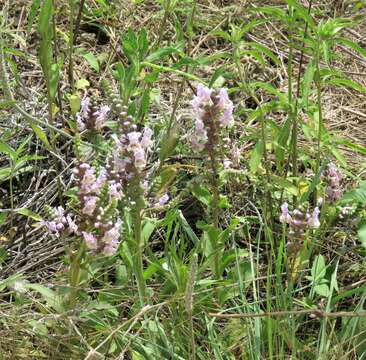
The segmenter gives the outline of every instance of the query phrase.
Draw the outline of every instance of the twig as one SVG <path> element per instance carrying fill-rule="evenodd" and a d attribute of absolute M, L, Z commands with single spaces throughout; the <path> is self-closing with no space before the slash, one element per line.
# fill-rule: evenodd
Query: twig
<path fill-rule="evenodd" d="M 344 311 L 336 312 L 328 312 L 318 309 L 304 309 L 302 310 L 276 311 L 274 312 L 252 313 L 238 314 L 213 313 L 209 313 L 209 316 L 220 318 L 247 318 L 270 317 L 278 317 L 290 315 L 309 315 L 312 317 L 324 318 L 351 317 L 366 317 L 366 311 L 356 312 L 348 312 Z"/>

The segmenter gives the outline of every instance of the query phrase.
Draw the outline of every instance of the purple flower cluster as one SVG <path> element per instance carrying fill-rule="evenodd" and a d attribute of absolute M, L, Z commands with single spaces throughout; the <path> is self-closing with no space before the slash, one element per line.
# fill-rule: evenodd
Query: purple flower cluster
<path fill-rule="evenodd" d="M 104 125 L 108 114 L 110 110 L 109 106 L 103 105 L 100 109 L 93 105 L 89 97 L 85 97 L 81 103 L 81 107 L 80 112 L 76 115 L 77 123 L 77 127 L 79 131 L 84 131 L 85 129 L 89 130 L 100 131 Z"/>
<path fill-rule="evenodd" d="M 340 199 L 343 193 L 342 182 L 343 178 L 342 174 L 334 163 L 330 163 L 327 168 L 322 174 L 322 178 L 325 182 L 327 184 L 326 189 L 326 191 L 327 199 L 332 203 Z"/>
<path fill-rule="evenodd" d="M 158 200 L 155 204 L 155 206 L 160 207 L 158 206 L 163 206 L 168 203 L 169 199 L 170 199 L 169 195 L 165 193 L 164 195 L 160 196 Z"/>
<path fill-rule="evenodd" d="M 82 236 L 89 250 L 109 256 L 115 253 L 119 245 L 120 237 L 121 220 L 116 216 L 115 212 L 116 202 L 123 197 L 122 186 L 112 178 L 110 173 L 104 168 L 100 168 L 97 176 L 96 169 L 86 163 L 80 163 L 74 170 L 75 181 L 78 187 L 79 209 L 79 216 L 74 218 L 70 214 L 65 214 L 65 210 L 60 206 L 55 210 L 51 221 L 41 221 L 41 225 L 46 227 L 49 232 L 57 236 L 74 234 L 78 236 Z"/>
<path fill-rule="evenodd" d="M 192 142 L 192 147 L 197 151 L 203 151 L 211 141 L 209 140 L 216 140 L 217 134 L 220 128 L 229 126 L 233 124 L 233 104 L 228 96 L 227 90 L 223 88 L 216 90 L 207 88 L 200 83 L 197 88 L 197 94 L 193 99 L 191 103 L 195 116 L 195 130 Z"/>
<path fill-rule="evenodd" d="M 79 189 L 78 193 L 80 210 L 81 208 L 82 229 L 81 233 L 85 241 L 88 248 L 96 252 L 101 252 L 106 255 L 111 255 L 115 253 L 119 244 L 121 223 L 120 219 L 114 220 L 112 208 L 114 204 L 123 197 L 122 186 L 113 179 L 111 179 L 111 174 L 104 168 L 100 169 L 97 177 L 96 170 L 88 164 L 82 162 L 78 167 L 74 169 L 74 175 Z"/>
<path fill-rule="evenodd" d="M 63 207 L 59 206 L 59 207 L 53 210 L 52 219 L 53 220 L 47 221 L 44 220 L 40 221 L 40 225 L 45 226 L 49 232 L 59 237 L 61 235 L 65 235 L 78 234 L 78 227 L 70 214 L 65 214 L 65 211 Z"/>
<path fill-rule="evenodd" d="M 126 186 L 129 181 L 138 176 L 139 180 L 143 180 L 142 173 L 146 166 L 146 159 L 148 150 L 152 144 L 152 140 L 153 131 L 147 127 L 141 131 L 137 131 L 137 125 L 132 124 L 132 120 L 129 116 L 122 124 L 120 135 L 118 139 L 116 139 L 116 146 L 114 152 L 114 156 L 111 164 L 113 168 L 111 172 L 115 178 L 122 186 Z"/>
<path fill-rule="evenodd" d="M 308 210 L 304 211 L 298 208 L 290 212 L 286 202 L 282 204 L 281 209 L 280 222 L 285 224 L 289 224 L 290 230 L 290 235 L 291 235 L 297 238 L 301 238 L 304 234 L 307 229 L 314 228 L 320 228 L 320 223 L 319 218 L 320 210 L 316 206 L 311 214 Z"/>

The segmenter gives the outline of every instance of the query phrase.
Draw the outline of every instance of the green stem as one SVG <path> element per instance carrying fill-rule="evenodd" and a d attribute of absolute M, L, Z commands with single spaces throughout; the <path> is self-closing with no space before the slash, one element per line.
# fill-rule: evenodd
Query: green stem
<path fill-rule="evenodd" d="M 70 289 L 71 289 L 69 297 L 69 304 L 71 308 L 75 307 L 78 289 L 80 283 L 81 271 L 81 264 L 84 258 L 86 249 L 85 243 L 86 242 L 82 241 L 79 249 L 75 256 L 72 253 L 70 249 L 70 271 L 69 275 L 70 283 Z"/>
<path fill-rule="evenodd" d="M 12 160 L 11 161 L 11 171 L 9 181 L 10 202 L 11 212 L 10 219 L 11 223 L 11 227 L 13 226 L 14 208 L 13 190 L 13 180 L 14 164 Z"/>
<path fill-rule="evenodd" d="M 142 218 L 141 213 L 144 206 L 144 203 L 142 191 L 140 184 L 140 180 L 138 176 L 136 176 L 134 189 L 136 194 L 135 207 L 133 210 L 134 241 L 135 247 L 134 269 L 138 289 L 140 302 L 141 306 L 144 306 L 146 297 L 146 285 L 145 280 L 143 274 L 143 260 L 144 246 L 142 234 Z"/>
<path fill-rule="evenodd" d="M 218 174 L 217 169 L 216 154 L 213 148 L 209 155 L 210 159 L 210 163 L 211 175 L 210 177 L 211 181 L 211 186 L 213 195 L 211 207 L 212 213 L 212 218 L 213 224 L 216 230 L 220 229 L 219 228 L 219 193 Z M 219 264 L 220 262 L 220 251 L 218 243 L 216 239 L 216 243 L 214 245 L 214 268 L 215 278 L 218 279 L 220 278 Z"/>
<path fill-rule="evenodd" d="M 73 93 L 74 91 L 74 86 L 73 65 L 73 56 L 74 36 L 74 19 L 75 13 L 74 0 L 70 0 L 69 2 L 70 6 L 69 27 L 69 70 L 68 68 L 69 83 L 72 90 Z"/>
<path fill-rule="evenodd" d="M 318 123 L 317 146 L 317 155 L 316 160 L 315 175 L 317 175 L 319 171 L 320 167 L 321 145 L 322 136 L 323 120 L 322 112 L 321 95 L 321 80 L 320 69 L 319 60 L 320 62 L 319 55 L 319 43 L 317 42 L 316 52 L 315 56 L 316 70 L 316 81 L 317 97 L 318 119 Z M 314 194 L 314 198 L 316 204 L 317 198 L 317 192 L 315 189 Z"/>

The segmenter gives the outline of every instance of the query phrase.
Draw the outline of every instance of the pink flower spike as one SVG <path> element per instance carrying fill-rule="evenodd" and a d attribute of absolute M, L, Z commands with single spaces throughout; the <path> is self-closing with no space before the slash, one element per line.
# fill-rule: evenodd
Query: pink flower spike
<path fill-rule="evenodd" d="M 95 210 L 97 201 L 97 197 L 93 196 L 89 197 L 88 197 L 82 210 L 82 213 L 87 215 L 92 216 Z"/>
<path fill-rule="evenodd" d="M 145 152 L 143 148 L 138 148 L 134 153 L 134 163 L 137 169 L 141 170 L 145 167 L 146 163 L 145 156 Z"/>
<path fill-rule="evenodd" d="M 41 220 L 40 223 L 40 225 L 46 227 L 49 232 L 52 233 L 58 233 L 57 227 L 57 223 L 54 221 L 47 221 Z"/>
<path fill-rule="evenodd" d="M 107 172 L 105 168 L 103 166 L 100 170 L 100 171 L 99 175 L 95 182 L 92 186 L 93 191 L 94 190 L 98 190 L 101 189 L 107 180 Z"/>
<path fill-rule="evenodd" d="M 228 96 L 227 89 L 225 88 L 221 88 L 219 91 L 219 96 L 218 94 L 219 100 L 217 106 L 222 110 L 224 110 L 227 106 L 227 105 L 231 103 L 231 102 Z"/>
<path fill-rule="evenodd" d="M 90 108 L 90 99 L 89 97 L 85 97 L 81 102 L 81 106 L 80 113 L 82 117 L 83 117 L 87 116 Z"/>
<path fill-rule="evenodd" d="M 287 224 L 291 223 L 292 219 L 291 215 L 289 213 L 288 207 L 288 203 L 286 202 L 281 205 L 281 212 L 282 212 L 280 216 L 280 222 L 283 223 L 287 223 Z"/>
<path fill-rule="evenodd" d="M 122 197 L 122 193 L 120 189 L 120 184 L 114 183 L 109 185 L 109 194 L 112 200 L 120 200 Z"/>
<path fill-rule="evenodd" d="M 319 217 L 320 211 L 318 207 L 316 207 L 313 211 L 313 213 L 311 217 L 310 217 L 308 221 L 308 225 L 313 228 L 319 228 L 320 226 L 320 222 Z"/>
<path fill-rule="evenodd" d="M 145 149 L 149 147 L 151 144 L 151 138 L 153 134 L 153 133 L 152 129 L 148 128 L 145 128 L 142 136 L 141 142 L 141 146 L 145 148 Z"/>
<path fill-rule="evenodd" d="M 86 244 L 88 248 L 89 249 L 93 250 L 97 249 L 97 241 L 96 237 L 92 234 L 87 232 L 82 232 L 82 234 L 84 238 Z"/>
<path fill-rule="evenodd" d="M 199 84 L 197 87 L 197 97 L 201 99 L 201 101 L 207 102 L 211 100 L 212 89 L 210 89 L 202 84 Z"/>
<path fill-rule="evenodd" d="M 158 205 L 162 206 L 166 204 L 169 200 L 169 196 L 168 194 L 164 194 L 164 195 L 160 197 L 158 201 Z"/>
<path fill-rule="evenodd" d="M 97 116 L 96 120 L 95 125 L 96 130 L 101 130 L 106 120 L 106 118 L 110 110 L 110 107 L 105 105 L 101 107 L 101 109 L 97 112 Z"/>
<path fill-rule="evenodd" d="M 129 142 L 129 147 L 132 148 L 136 146 L 140 146 L 140 141 L 141 133 L 139 132 L 134 131 L 127 134 L 127 135 Z"/>
<path fill-rule="evenodd" d="M 70 215 L 67 215 L 66 217 L 70 233 L 74 233 L 77 234 L 78 230 L 78 228 L 76 224 L 72 219 Z"/>

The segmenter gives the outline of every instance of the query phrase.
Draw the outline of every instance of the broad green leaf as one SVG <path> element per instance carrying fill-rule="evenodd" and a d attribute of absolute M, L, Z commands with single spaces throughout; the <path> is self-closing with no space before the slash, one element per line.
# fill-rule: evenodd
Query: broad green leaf
<path fill-rule="evenodd" d="M 256 173 L 261 163 L 264 151 L 264 145 L 262 141 L 260 140 L 259 140 L 254 148 L 251 153 L 251 156 L 249 162 L 250 171 L 254 174 Z"/>
<path fill-rule="evenodd" d="M 366 181 L 362 182 L 361 182 L 359 186 L 355 189 L 353 189 L 349 191 L 344 194 L 341 200 L 343 202 L 355 202 L 364 205 L 366 204 Z"/>
<path fill-rule="evenodd" d="M 97 59 L 91 52 L 88 52 L 82 55 L 87 61 L 91 67 L 92 68 L 96 71 L 99 72 L 100 66 L 99 68 L 99 63 Z"/>
<path fill-rule="evenodd" d="M 366 93 L 366 88 L 362 85 L 350 79 L 344 78 L 333 78 L 335 79 L 330 79 L 326 81 L 327 84 L 332 85 L 347 87 L 359 92 L 364 93 Z"/>
<path fill-rule="evenodd" d="M 33 123 L 31 123 L 31 126 L 33 130 L 37 137 L 41 140 L 48 150 L 52 150 L 52 148 L 49 142 L 46 134 L 42 128 L 37 125 Z"/>
<path fill-rule="evenodd" d="M 43 3 L 40 13 L 38 25 L 38 31 L 42 34 L 48 36 L 47 34 L 49 34 L 52 27 L 51 21 L 53 13 L 53 0 L 44 0 Z"/>
<path fill-rule="evenodd" d="M 324 283 L 325 284 L 319 284 L 314 286 L 314 291 L 319 295 L 324 297 L 328 297 L 330 294 L 330 292 L 328 284 Z"/>
<path fill-rule="evenodd" d="M 212 196 L 210 192 L 203 184 L 195 183 L 194 183 L 192 187 L 192 192 L 195 197 L 205 205 L 208 206 L 211 204 L 212 200 Z"/>
<path fill-rule="evenodd" d="M 312 278 L 314 282 L 315 283 L 319 283 L 324 277 L 326 273 L 326 269 L 325 260 L 323 256 L 324 255 L 317 255 L 314 260 L 313 265 L 311 271 Z"/>
<path fill-rule="evenodd" d="M 146 61 L 153 63 L 157 61 L 163 61 L 166 56 L 182 51 L 183 47 L 183 43 L 179 43 L 174 46 L 165 47 L 161 48 L 147 56 Z"/>
<path fill-rule="evenodd" d="M 49 288 L 39 284 L 25 284 L 24 287 L 35 291 L 39 293 L 43 298 L 49 306 L 59 313 L 62 313 L 64 309 L 63 308 L 61 298 L 58 294 Z"/>
<path fill-rule="evenodd" d="M 14 161 L 15 161 L 17 156 L 16 151 L 9 145 L 5 142 L 0 139 L 0 152 L 2 152 L 9 156 L 13 162 Z"/>
<path fill-rule="evenodd" d="M 33 220 L 40 221 L 43 219 L 37 214 L 30 210 L 26 208 L 21 208 L 16 210 L 17 213 L 33 219 Z"/>

